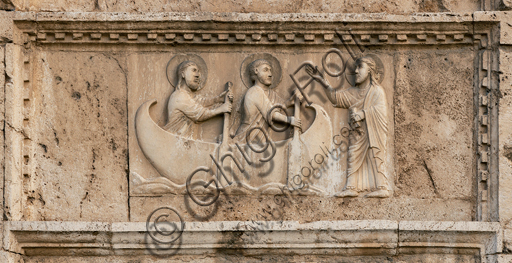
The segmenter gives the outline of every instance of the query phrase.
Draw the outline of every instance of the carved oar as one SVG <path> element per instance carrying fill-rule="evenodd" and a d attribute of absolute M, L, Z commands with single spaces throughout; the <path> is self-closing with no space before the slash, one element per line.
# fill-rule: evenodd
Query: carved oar
<path fill-rule="evenodd" d="M 288 166 L 287 183 L 291 182 L 294 183 L 293 178 L 297 175 L 301 178 L 300 174 L 303 161 L 302 160 L 305 154 L 304 149 L 304 142 L 300 138 L 300 132 L 301 134 L 300 128 L 294 127 L 294 134 L 292 140 L 289 145 L 288 152 L 289 156 L 288 161 Z M 312 105 L 312 102 L 309 98 L 305 91 L 306 87 L 314 81 L 312 77 L 302 85 L 295 76 L 303 67 L 310 66 L 314 68 L 313 62 L 305 61 L 295 70 L 295 72 L 289 75 L 296 86 L 297 89 L 296 92 L 300 92 L 307 104 L 307 107 Z M 299 119 L 300 117 L 300 107 L 301 103 L 299 98 L 295 95 L 295 99 L 294 118 Z"/>
<path fill-rule="evenodd" d="M 300 135 L 301 131 L 298 127 L 294 127 L 294 132 L 293 137 L 288 147 L 289 154 L 288 163 L 288 169 L 287 182 L 288 184 L 293 183 L 293 177 L 296 175 L 300 175 L 300 171 L 302 164 L 303 144 L 300 139 Z M 300 118 L 300 100 L 297 96 L 295 97 L 294 116 L 295 120 Z"/>
<path fill-rule="evenodd" d="M 227 145 L 227 142 L 229 134 L 229 127 L 230 113 L 224 113 L 223 133 L 222 138 L 221 147 Z M 232 82 L 227 82 L 226 84 L 226 88 L 227 92 L 225 96 L 225 101 L 223 102 L 227 103 L 229 100 L 228 95 L 233 84 Z"/>
<path fill-rule="evenodd" d="M 220 160 L 222 154 L 228 152 L 229 150 L 228 138 L 229 136 L 229 129 L 230 113 L 224 113 L 223 131 L 222 136 L 222 140 L 217 153 L 217 160 Z M 226 88 L 227 92 L 225 96 L 225 100 L 224 103 L 227 103 L 229 100 L 228 95 L 232 86 L 234 84 L 230 81 L 226 83 Z M 218 176 L 217 180 L 220 180 L 221 176 Z M 217 171 L 217 175 L 219 175 L 220 171 Z M 232 183 L 228 181 L 229 186 Z M 223 184 L 219 184 L 220 187 Z M 222 165 L 222 162 L 219 164 Z"/>

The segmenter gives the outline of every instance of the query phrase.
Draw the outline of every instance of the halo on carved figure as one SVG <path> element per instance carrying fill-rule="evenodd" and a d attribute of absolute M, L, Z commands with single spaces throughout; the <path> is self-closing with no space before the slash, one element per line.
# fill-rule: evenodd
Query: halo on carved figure
<path fill-rule="evenodd" d="M 166 72 L 167 78 L 169 82 L 175 89 L 179 79 L 178 72 L 177 73 L 178 68 L 181 63 L 186 61 L 190 61 L 194 62 L 198 66 L 201 77 L 201 82 L 198 88 L 198 90 L 203 88 L 206 82 L 208 74 L 208 70 L 205 62 L 200 56 L 193 54 L 177 54 L 169 61 L 166 67 Z"/>
<path fill-rule="evenodd" d="M 253 84 L 249 70 L 249 65 L 256 60 L 260 59 L 264 59 L 268 61 L 272 68 L 272 83 L 269 88 L 274 88 L 281 82 L 282 74 L 282 69 L 279 61 L 275 57 L 270 54 L 266 53 L 258 53 L 254 54 L 248 56 L 242 63 L 240 71 L 242 81 L 247 88 L 250 88 Z"/>
<path fill-rule="evenodd" d="M 361 55 L 356 58 L 356 61 L 358 58 L 367 56 L 372 58 L 375 61 L 377 69 L 377 76 L 375 76 L 376 80 L 380 83 L 379 84 L 383 81 L 385 74 L 385 69 L 383 64 L 381 60 L 376 54 L 370 53 L 368 54 Z M 345 76 L 347 80 L 350 84 L 351 86 L 355 86 L 355 61 L 351 58 L 350 58 L 346 61 L 346 65 Z"/>

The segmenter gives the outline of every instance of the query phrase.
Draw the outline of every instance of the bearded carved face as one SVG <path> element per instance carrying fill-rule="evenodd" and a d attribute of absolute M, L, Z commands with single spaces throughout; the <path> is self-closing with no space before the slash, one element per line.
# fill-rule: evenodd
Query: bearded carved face
<path fill-rule="evenodd" d="M 272 83 L 272 79 L 273 79 L 272 75 L 272 71 L 270 65 L 266 64 L 260 64 L 255 70 L 255 72 L 254 72 L 259 82 L 267 86 L 270 86 Z"/>
<path fill-rule="evenodd" d="M 182 74 L 182 78 L 184 78 L 186 84 L 190 89 L 194 91 L 197 90 L 201 82 L 201 75 L 197 66 L 196 64 L 188 66 Z"/>
<path fill-rule="evenodd" d="M 355 83 L 358 84 L 360 84 L 364 82 L 368 79 L 370 73 L 370 69 L 368 65 L 364 62 L 361 62 L 356 65 L 355 73 L 356 75 Z"/>

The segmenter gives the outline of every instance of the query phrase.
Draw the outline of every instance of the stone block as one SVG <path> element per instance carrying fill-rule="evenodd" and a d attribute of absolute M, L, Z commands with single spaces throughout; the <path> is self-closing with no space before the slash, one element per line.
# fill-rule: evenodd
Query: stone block
<path fill-rule="evenodd" d="M 391 1 L 378 0 L 372 1 L 370 5 L 367 1 L 357 0 L 350 3 L 340 3 L 327 0 L 318 0 L 310 1 L 299 4 L 291 4 L 286 2 L 263 0 L 259 0 L 241 4 L 233 2 L 228 2 L 220 0 L 214 0 L 208 3 L 203 3 L 200 1 L 190 1 L 182 2 L 176 1 L 168 2 L 161 0 L 154 1 L 150 3 L 140 0 L 111 2 L 107 0 L 89 1 L 70 1 L 63 3 L 45 0 L 36 0 L 30 1 L 12 0 L 16 10 L 22 11 L 73 12 L 150 12 L 222 12 L 261 13 L 374 13 L 405 14 L 433 12 L 455 12 L 459 13 L 476 11 L 480 9 L 480 5 L 477 2 L 468 0 L 449 0 L 437 1 L 427 0 L 419 2 L 410 0 L 402 1 L 395 0 Z"/>
<path fill-rule="evenodd" d="M 394 97 L 395 105 L 401 105 L 395 109 L 395 146 L 398 165 L 397 177 L 398 182 L 397 187 L 411 195 L 419 197 L 436 196 L 463 197 L 467 198 L 472 195 L 471 171 L 472 153 L 471 146 L 473 126 L 465 124 L 473 118 L 473 94 L 467 92 L 467 88 L 472 86 L 473 73 L 471 49 L 457 49 L 427 54 L 423 53 L 409 52 L 402 54 L 396 54 L 397 80 Z M 425 80 L 428 75 L 439 76 L 429 81 Z M 452 170 L 450 177 L 441 176 L 449 170 Z M 425 64 L 424 60 L 429 60 L 430 64 Z M 459 167 L 454 169 L 454 165 Z"/>
<path fill-rule="evenodd" d="M 2 250 L 1 252 L 0 250 L 0 261 L 6 263 L 24 263 L 23 256 L 18 254 Z"/>
<path fill-rule="evenodd" d="M 124 58 L 108 54 L 87 53 L 41 52 L 33 60 L 42 62 L 32 66 L 34 79 L 40 79 L 45 84 L 33 86 L 32 105 L 34 111 L 38 113 L 37 117 L 29 119 L 33 135 L 32 141 L 34 152 L 32 159 L 36 165 L 34 173 L 38 175 L 31 178 L 34 193 L 29 194 L 27 206 L 32 208 L 34 213 L 25 215 L 34 220 L 104 221 L 109 222 L 128 219 L 127 186 L 127 142 L 125 126 L 126 122 L 126 73 L 123 64 Z"/>
<path fill-rule="evenodd" d="M 0 7 L 0 45 L 1 43 L 5 43 L 12 42 L 13 40 L 13 20 L 14 12 L 12 12 L 2 11 Z M 0 4 L 1 6 L 1 2 L 0 0 Z"/>
<path fill-rule="evenodd" d="M 499 166 L 500 172 L 500 186 L 499 190 L 500 194 L 500 203 L 505 203 L 512 202 L 512 181 L 508 175 L 512 173 L 512 134 L 509 132 L 512 127 L 512 49 L 509 47 L 502 47 L 500 50 L 500 57 L 499 72 L 501 97 L 499 106 L 500 108 L 499 122 L 500 150 L 500 162 Z M 500 206 L 500 219 L 505 223 L 512 220 L 512 210 L 507 207 Z"/>

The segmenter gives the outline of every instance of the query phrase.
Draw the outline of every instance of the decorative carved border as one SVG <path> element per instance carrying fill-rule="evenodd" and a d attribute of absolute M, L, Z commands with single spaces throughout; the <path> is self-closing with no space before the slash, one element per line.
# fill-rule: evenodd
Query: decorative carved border
<path fill-rule="evenodd" d="M 494 37 L 493 32 L 496 28 L 490 27 L 487 30 L 487 40 L 475 40 L 475 49 L 477 49 L 475 82 L 476 110 L 477 117 L 475 131 L 476 141 L 477 159 L 476 163 L 477 177 L 476 192 L 477 190 L 477 210 L 476 219 L 479 221 L 498 221 L 498 209 L 497 205 L 498 191 L 497 169 L 498 163 L 494 156 L 497 155 L 498 134 L 492 131 L 497 128 L 497 101 L 493 93 L 498 87 L 495 74 L 496 68 L 494 65 L 497 60 L 496 53 L 492 46 Z"/>
<path fill-rule="evenodd" d="M 322 32 L 314 31 L 298 33 L 294 32 L 272 31 L 233 32 L 225 31 L 210 31 L 202 32 L 175 30 L 161 31 L 157 32 L 111 31 L 96 32 L 83 31 L 79 32 L 51 31 L 42 31 L 25 33 L 25 41 L 34 41 L 39 43 L 66 44 L 89 44 L 93 43 L 110 44 L 195 44 L 201 44 L 212 45 L 216 44 L 259 45 L 288 45 L 293 44 L 316 45 L 342 44 L 341 40 L 331 31 Z M 472 44 L 475 39 L 481 40 L 482 35 L 469 33 L 465 31 L 444 32 L 432 31 L 418 33 L 404 32 L 391 33 L 381 32 L 350 32 L 353 34 L 343 34 L 343 39 L 347 44 L 380 45 L 435 45 L 458 44 Z"/>
<path fill-rule="evenodd" d="M 497 124 L 491 108 L 494 99 L 489 97 L 494 86 L 491 71 L 494 53 L 491 47 L 492 42 L 492 30 L 498 23 L 491 18 L 472 21 L 472 16 L 462 15 L 435 15 L 399 16 L 378 14 L 370 15 L 331 14 L 327 15 L 311 14 L 260 15 L 256 14 L 232 14 L 225 16 L 221 14 L 153 14 L 149 15 L 101 14 L 18 13 L 14 20 L 19 34 L 15 42 L 25 45 L 23 64 L 23 130 L 30 134 L 30 94 L 31 90 L 30 71 L 30 45 L 35 44 L 116 44 L 165 45 L 321 45 L 327 46 L 341 44 L 341 40 L 335 35 L 334 30 L 339 29 L 345 42 L 373 46 L 396 45 L 475 45 L 478 62 L 475 66 L 475 94 L 477 98 L 475 142 L 477 149 L 476 169 L 477 177 L 477 220 L 482 221 L 497 220 L 495 208 L 490 202 L 498 198 L 497 185 L 493 170 L 494 162 L 491 157 L 493 143 L 498 141 L 490 130 Z M 22 176 L 30 178 L 33 170 L 33 165 L 30 161 L 33 151 L 29 136 L 24 136 L 22 158 Z M 30 193 L 30 180 L 22 186 L 25 193 Z M 369 29 L 368 24 L 377 25 Z"/>
<path fill-rule="evenodd" d="M 30 93 L 32 89 L 30 79 L 30 60 L 26 54 L 30 51 L 21 46 L 10 42 L 6 46 L 6 75 L 10 77 L 5 87 L 6 104 L 5 111 L 5 167 L 4 174 L 5 186 L 4 190 L 5 214 L 8 220 L 19 220 L 23 217 L 24 203 L 26 199 L 23 192 L 30 193 L 30 188 L 31 180 L 24 180 L 24 178 L 30 179 L 33 170 L 31 159 L 33 155 L 31 135 L 29 129 L 29 123 L 31 110 L 30 103 Z"/>
<path fill-rule="evenodd" d="M 118 44 L 206 44 L 275 45 L 286 44 L 321 45 L 342 44 L 333 31 L 339 30 L 345 43 L 368 45 L 407 45 L 472 44 L 474 40 L 485 40 L 487 32 L 475 30 L 473 16 L 469 14 L 421 14 L 409 16 L 378 14 L 275 14 L 207 13 L 156 13 L 140 15 L 120 13 L 18 13 L 14 20 L 19 29 L 24 33 L 19 41 L 43 43 L 68 44 L 74 43 L 81 44 L 107 43 Z M 368 24 L 374 24 L 376 27 L 368 28 Z"/>
<path fill-rule="evenodd" d="M 477 135 L 478 144 L 477 149 L 479 158 L 477 163 L 478 177 L 477 189 L 478 195 L 477 199 L 479 204 L 477 215 L 478 219 L 482 221 L 486 221 L 488 212 L 488 196 L 487 185 L 489 177 L 489 146 L 490 142 L 489 137 L 490 122 L 489 109 L 489 100 L 488 93 L 491 88 L 490 79 L 488 75 L 490 64 L 490 50 L 485 50 L 479 54 L 480 63 L 479 72 L 478 100 L 478 118 Z"/>
<path fill-rule="evenodd" d="M 32 86 L 32 65 L 30 64 L 32 51 L 27 45 L 25 47 L 13 44 L 7 44 L 6 48 L 7 54 L 6 58 L 13 78 L 6 85 L 6 100 L 10 100 L 6 105 L 6 127 L 8 127 L 5 132 L 6 142 L 6 157 L 7 159 L 5 171 L 5 206 L 7 218 L 11 220 L 19 220 L 30 206 L 26 206 L 27 203 L 37 199 L 35 191 L 36 186 L 33 161 L 34 151 L 33 134 L 31 130 L 31 125 L 30 121 L 33 115 Z M 32 214 L 33 210 L 27 213 Z"/>
<path fill-rule="evenodd" d="M 32 140 L 34 135 L 31 129 L 30 121 L 33 115 L 32 88 L 33 83 L 32 78 L 32 65 L 30 64 L 32 51 L 28 47 L 24 47 L 21 52 L 23 63 L 23 69 L 22 73 L 23 79 L 23 89 L 22 93 L 23 107 L 23 118 L 22 125 L 23 133 L 22 154 L 23 156 L 22 169 L 23 194 L 27 195 L 27 199 L 21 202 L 32 202 L 28 200 L 36 200 L 38 197 L 35 192 L 36 184 L 35 180 L 34 165 L 32 158 L 34 154 L 34 144 Z M 23 205 L 24 210 L 32 206 Z"/>

